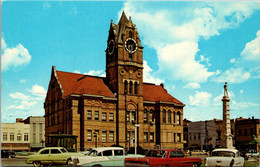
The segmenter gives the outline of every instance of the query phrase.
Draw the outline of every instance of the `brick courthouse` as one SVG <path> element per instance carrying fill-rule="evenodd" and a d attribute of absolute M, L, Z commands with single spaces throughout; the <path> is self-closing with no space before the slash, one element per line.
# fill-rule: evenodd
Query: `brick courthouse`
<path fill-rule="evenodd" d="M 45 138 L 46 146 L 53 144 L 50 136 L 57 134 L 70 134 L 78 137 L 74 146 L 81 150 L 96 146 L 103 146 L 120 145 L 128 149 L 134 146 L 135 124 L 141 125 L 137 129 L 137 141 L 138 145 L 144 148 L 153 148 L 156 146 L 164 147 L 183 148 L 183 110 L 184 104 L 169 94 L 162 84 L 158 85 L 147 83 L 143 83 L 143 48 L 136 27 L 132 22 L 131 18 L 128 19 L 123 11 L 119 24 L 115 24 L 111 21 L 107 43 L 106 56 L 106 77 L 99 77 L 61 71 L 57 71 L 53 65 L 46 99 L 44 104 L 45 112 Z M 97 133 L 97 137 L 93 136 Z"/>

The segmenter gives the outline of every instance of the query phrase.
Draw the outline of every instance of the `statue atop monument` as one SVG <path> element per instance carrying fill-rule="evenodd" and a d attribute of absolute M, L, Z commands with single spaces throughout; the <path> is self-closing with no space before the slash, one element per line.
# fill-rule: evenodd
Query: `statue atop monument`
<path fill-rule="evenodd" d="M 228 87 L 227 82 L 225 82 L 224 89 L 224 96 L 228 96 Z"/>

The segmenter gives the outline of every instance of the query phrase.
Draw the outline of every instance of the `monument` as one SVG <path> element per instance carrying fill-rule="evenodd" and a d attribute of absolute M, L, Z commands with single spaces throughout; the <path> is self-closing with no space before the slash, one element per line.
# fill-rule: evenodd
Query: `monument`
<path fill-rule="evenodd" d="M 222 100 L 223 102 L 223 121 L 225 129 L 224 133 L 225 137 L 224 139 L 223 146 L 225 148 L 234 148 L 233 145 L 231 130 L 230 115 L 230 109 L 229 105 L 230 99 L 228 95 L 228 88 L 227 81 L 224 86 L 224 95 Z"/>

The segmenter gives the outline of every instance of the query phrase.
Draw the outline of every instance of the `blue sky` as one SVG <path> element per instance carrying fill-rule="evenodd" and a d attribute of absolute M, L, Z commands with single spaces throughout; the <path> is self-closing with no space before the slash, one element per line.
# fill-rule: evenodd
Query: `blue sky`
<path fill-rule="evenodd" d="M 105 76 L 105 50 L 107 46 L 107 39 L 111 18 L 117 24 L 123 10 L 133 21 L 136 25 L 144 47 L 144 81 L 158 84 L 163 83 L 170 94 L 186 104 L 183 117 L 193 121 L 208 120 L 215 118 L 222 119 L 222 102 L 224 82 L 228 82 L 228 87 L 230 98 L 231 118 L 243 117 L 247 118 L 253 116 L 259 119 L 260 71 L 260 2 L 221 2 L 157 1 L 52 1 L 21 2 L 17 1 L 2 1 L 1 64 L 1 122 L 15 122 L 15 118 L 25 118 L 32 116 L 44 115 L 43 104 L 51 74 L 51 66 L 56 65 L 56 70 L 101 76 Z"/>

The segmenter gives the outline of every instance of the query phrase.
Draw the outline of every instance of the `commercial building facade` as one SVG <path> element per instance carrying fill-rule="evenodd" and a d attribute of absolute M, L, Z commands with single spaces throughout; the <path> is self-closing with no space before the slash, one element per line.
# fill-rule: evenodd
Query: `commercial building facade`
<path fill-rule="evenodd" d="M 138 145 L 144 148 L 165 147 L 183 148 L 183 110 L 184 104 L 169 94 L 163 84 L 157 85 L 150 83 L 143 83 L 143 49 L 139 35 L 136 27 L 132 22 L 131 18 L 128 19 L 123 12 L 119 24 L 115 24 L 111 21 L 107 43 L 106 56 L 106 77 L 100 77 L 59 71 L 53 66 L 46 99 L 44 104 L 45 112 L 45 126 L 46 146 L 51 145 L 52 141 L 51 136 L 55 134 L 68 134 L 77 136 L 77 142 L 71 147 L 76 147 L 82 151 L 90 147 L 99 146 L 121 145 L 127 149 L 134 146 L 135 132 L 137 133 L 137 141 Z"/>
<path fill-rule="evenodd" d="M 30 125 L 26 124 L 24 124 L 22 119 L 16 119 L 16 123 L 1 123 L 1 149 L 3 150 L 22 151 L 29 151 L 30 149 Z"/>

